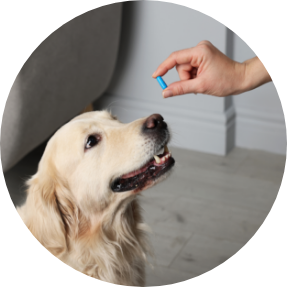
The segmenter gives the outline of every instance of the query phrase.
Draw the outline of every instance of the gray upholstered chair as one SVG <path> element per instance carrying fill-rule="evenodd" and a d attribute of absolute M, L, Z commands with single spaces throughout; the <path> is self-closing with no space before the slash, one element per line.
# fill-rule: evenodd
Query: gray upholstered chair
<path fill-rule="evenodd" d="M 1 159 L 4 172 L 14 165 L 29 152 L 48 138 L 62 125 L 76 115 L 105 91 L 111 79 L 115 67 L 120 38 L 122 11 L 122 3 L 102 7 L 88 12 L 70 21 L 51 34 L 32 54 L 19 73 L 11 89 L 4 112 L 1 130 Z"/>

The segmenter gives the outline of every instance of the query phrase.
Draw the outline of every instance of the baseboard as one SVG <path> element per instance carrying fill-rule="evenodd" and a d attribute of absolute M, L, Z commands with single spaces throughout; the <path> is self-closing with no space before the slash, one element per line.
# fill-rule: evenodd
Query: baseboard
<path fill-rule="evenodd" d="M 199 110 L 183 107 L 174 109 L 169 106 L 145 100 L 141 100 L 110 94 L 104 94 L 95 104 L 95 109 L 106 109 L 111 110 L 113 114 L 117 115 L 122 122 L 130 122 L 141 117 L 145 117 L 156 112 L 161 113 L 169 125 L 173 135 L 170 145 L 173 146 L 214 154 L 223 155 L 227 154 L 234 146 L 235 120 L 235 112 L 232 106 L 224 112 L 214 112 Z"/>
<path fill-rule="evenodd" d="M 235 145 L 240 147 L 252 149 L 257 149 L 275 153 L 280 154 L 286 154 L 286 128 L 283 113 L 275 113 L 259 111 L 255 111 L 250 109 L 244 108 L 236 108 L 236 117 L 235 140 Z"/>

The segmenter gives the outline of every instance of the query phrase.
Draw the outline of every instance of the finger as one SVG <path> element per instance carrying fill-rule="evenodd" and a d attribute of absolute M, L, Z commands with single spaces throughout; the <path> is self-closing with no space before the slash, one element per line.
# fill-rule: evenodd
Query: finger
<path fill-rule="evenodd" d="M 187 80 L 191 78 L 191 72 L 193 69 L 193 67 L 189 64 L 182 64 L 180 65 L 176 65 L 176 68 L 180 78 L 180 80 L 185 81 L 183 80 Z"/>
<path fill-rule="evenodd" d="M 190 62 L 193 55 L 192 56 L 193 50 L 193 48 L 189 48 L 189 49 L 182 50 L 174 52 L 163 62 L 161 63 L 157 69 L 153 74 L 152 77 L 156 78 L 158 76 L 162 76 L 166 74 L 167 72 L 178 64 L 185 64 Z"/>
<path fill-rule="evenodd" d="M 190 93 L 198 93 L 199 91 L 200 80 L 197 78 L 195 79 L 175 82 L 169 85 L 168 88 L 165 89 L 162 94 L 164 98 L 173 97 L 173 96 L 182 95 Z"/>
<path fill-rule="evenodd" d="M 191 80 L 192 79 L 193 79 L 197 77 L 198 69 L 198 68 L 193 67 L 190 73 Z"/>

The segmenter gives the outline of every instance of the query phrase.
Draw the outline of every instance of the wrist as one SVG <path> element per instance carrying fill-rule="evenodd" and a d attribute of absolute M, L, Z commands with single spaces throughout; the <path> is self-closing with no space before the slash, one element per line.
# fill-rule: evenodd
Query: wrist
<path fill-rule="evenodd" d="M 257 57 L 254 58 L 250 59 L 242 63 L 241 62 L 242 68 L 243 72 L 244 70 L 243 77 L 243 78 L 241 86 L 241 92 L 245 92 L 256 88 L 272 80 L 270 76 L 261 62 Z"/>
<path fill-rule="evenodd" d="M 248 70 L 249 68 L 246 62 L 241 63 L 237 62 L 235 62 L 235 73 L 233 85 L 234 85 L 235 89 L 233 92 L 233 96 L 234 95 L 240 94 L 245 92 L 249 89 L 250 85 L 250 83 L 248 75 L 249 71 Z"/>

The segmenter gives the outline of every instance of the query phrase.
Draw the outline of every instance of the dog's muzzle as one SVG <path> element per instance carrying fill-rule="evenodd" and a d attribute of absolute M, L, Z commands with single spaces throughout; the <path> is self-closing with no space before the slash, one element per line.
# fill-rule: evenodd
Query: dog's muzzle
<path fill-rule="evenodd" d="M 112 191 L 117 192 L 121 192 L 133 190 L 139 190 L 150 184 L 160 177 L 172 168 L 175 162 L 175 161 L 172 157 L 170 152 L 167 147 L 167 143 L 170 137 L 167 125 L 162 116 L 158 114 L 153 114 L 147 118 L 143 125 L 142 130 L 143 135 L 148 137 L 154 141 L 154 145 L 155 153 L 152 158 L 139 169 L 128 173 L 123 175 L 112 182 L 111 187 Z M 163 148 L 164 148 L 164 152 L 160 154 L 156 154 Z"/>

